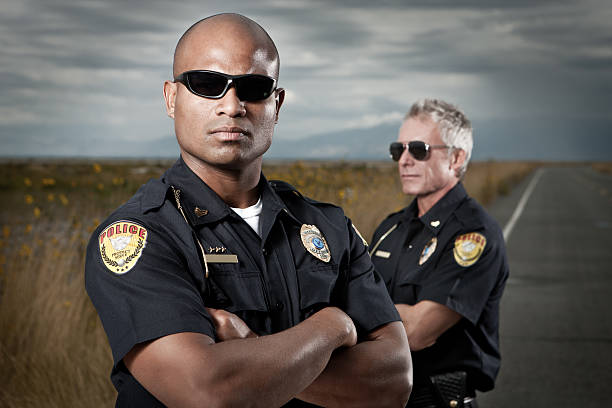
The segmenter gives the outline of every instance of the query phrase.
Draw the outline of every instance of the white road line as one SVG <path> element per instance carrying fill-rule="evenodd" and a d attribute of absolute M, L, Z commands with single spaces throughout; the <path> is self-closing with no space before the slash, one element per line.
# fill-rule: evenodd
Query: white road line
<path fill-rule="evenodd" d="M 536 172 L 534 176 L 526 189 L 523 194 L 513 214 L 503 230 L 504 240 L 507 242 L 515 224 L 521 215 L 526 204 L 537 182 L 543 173 L 544 172 L 542 168 L 539 168 Z"/>

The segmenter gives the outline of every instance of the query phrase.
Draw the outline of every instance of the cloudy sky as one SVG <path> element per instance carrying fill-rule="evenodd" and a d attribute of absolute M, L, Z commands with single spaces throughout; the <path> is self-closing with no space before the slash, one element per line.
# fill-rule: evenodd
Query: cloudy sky
<path fill-rule="evenodd" d="M 476 159 L 612 160 L 612 5 L 608 0 L 570 1 L 489 0 L 351 1 L 269 1 L 65 0 L 0 0 L 0 156 L 175 156 L 177 152 L 172 122 L 165 114 L 161 90 L 163 81 L 171 76 L 172 52 L 183 30 L 199 19 L 223 11 L 242 13 L 260 23 L 276 42 L 281 56 L 280 84 L 288 93 L 276 131 L 274 145 L 267 157 L 386 158 L 386 145 L 395 138 L 402 117 L 417 98 L 438 97 L 458 104 L 474 122 Z"/>

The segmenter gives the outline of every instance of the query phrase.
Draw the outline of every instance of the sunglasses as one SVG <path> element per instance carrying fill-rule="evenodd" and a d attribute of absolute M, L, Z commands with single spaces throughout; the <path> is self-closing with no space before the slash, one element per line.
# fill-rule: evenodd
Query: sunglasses
<path fill-rule="evenodd" d="M 400 158 L 406 148 L 413 158 L 419 161 L 427 160 L 429 156 L 431 149 L 442 148 L 449 148 L 452 146 L 442 145 L 430 145 L 422 141 L 410 141 L 412 142 L 405 143 L 395 142 L 391 143 L 389 148 L 390 156 L 394 161 L 399 161 Z"/>
<path fill-rule="evenodd" d="M 257 101 L 265 99 L 276 89 L 276 80 L 268 76 L 255 74 L 235 75 L 230 75 L 220 72 L 204 70 L 192 70 L 181 73 L 173 81 L 182 83 L 194 94 L 206 98 L 215 99 L 219 99 L 223 97 L 231 86 L 233 85 L 236 91 L 237 97 L 242 101 Z"/>

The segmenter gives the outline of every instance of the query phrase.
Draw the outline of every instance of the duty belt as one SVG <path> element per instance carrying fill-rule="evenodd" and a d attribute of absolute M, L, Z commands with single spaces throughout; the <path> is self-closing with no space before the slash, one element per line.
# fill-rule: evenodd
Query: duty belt
<path fill-rule="evenodd" d="M 407 408 L 477 408 L 476 402 L 473 396 L 469 395 L 466 385 L 467 375 L 463 370 L 449 373 L 440 374 L 429 377 L 429 383 L 416 384 L 413 388 Z"/>

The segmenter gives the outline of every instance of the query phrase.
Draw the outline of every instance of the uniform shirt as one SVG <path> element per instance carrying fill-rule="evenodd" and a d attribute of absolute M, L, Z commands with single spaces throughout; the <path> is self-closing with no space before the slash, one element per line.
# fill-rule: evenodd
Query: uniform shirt
<path fill-rule="evenodd" d="M 204 307 L 222 308 L 237 315 L 258 335 L 273 334 L 292 327 L 326 306 L 338 306 L 352 318 L 360 336 L 399 318 L 382 280 L 375 270 L 362 240 L 340 208 L 305 198 L 288 184 L 280 182 L 269 183 L 262 175 L 259 186 L 263 207 L 261 215 L 261 237 L 215 193 L 179 159 L 160 179 L 150 181 L 96 229 L 88 245 L 85 272 L 86 289 L 100 317 L 111 346 L 114 362 L 111 378 L 118 392 L 117 406 L 163 406 L 133 378 L 121 360 L 136 344 L 179 332 L 198 332 L 215 339 L 214 323 Z M 293 399 L 287 406 L 308 406 Z"/>
<path fill-rule="evenodd" d="M 394 303 L 413 305 L 424 300 L 434 301 L 459 313 L 463 318 L 438 338 L 435 344 L 422 350 L 412 352 L 415 384 L 424 383 L 430 375 L 460 370 L 468 371 L 468 389 L 486 391 L 492 389 L 500 366 L 500 358 L 498 332 L 499 304 L 509 272 L 506 257 L 503 235 L 498 225 L 475 200 L 468 196 L 463 185 L 459 183 L 419 219 L 416 200 L 399 212 L 390 215 L 375 231 L 372 242 L 372 258 L 378 272 L 382 275 Z"/>

